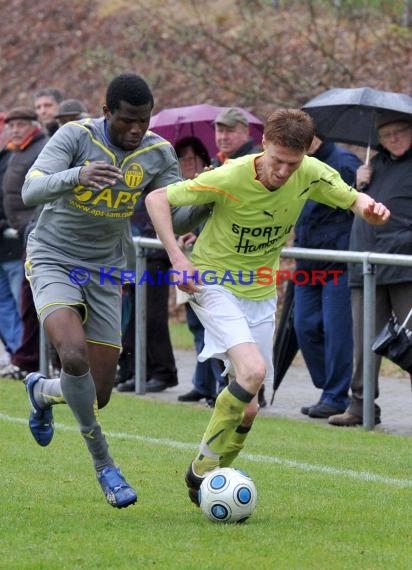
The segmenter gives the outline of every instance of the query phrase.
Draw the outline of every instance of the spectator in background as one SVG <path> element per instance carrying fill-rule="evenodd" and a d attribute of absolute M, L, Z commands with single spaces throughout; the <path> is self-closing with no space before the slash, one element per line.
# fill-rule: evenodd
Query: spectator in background
<path fill-rule="evenodd" d="M 294 323 L 299 347 L 309 371 L 313 384 L 322 391 L 319 401 L 313 405 L 301 407 L 301 412 L 312 418 L 325 418 L 345 410 L 349 400 L 348 393 L 352 375 L 353 357 L 353 344 L 350 293 L 348 278 L 347 265 L 342 263 L 302 259 L 297 259 L 296 270 L 300 270 L 312 275 L 313 271 L 342 271 L 336 278 L 328 272 L 325 282 L 308 283 L 294 287 L 295 302 L 294 315 Z M 352 212 L 338 208 L 332 208 L 308 199 L 295 227 L 294 247 L 325 249 L 347 250 L 353 218 Z M 320 160 L 338 171 L 347 184 L 354 186 L 357 168 L 362 164 L 357 156 L 331 142 L 323 142 L 316 135 L 307 154 Z"/>
<path fill-rule="evenodd" d="M 89 116 L 86 106 L 79 100 L 75 99 L 67 99 L 62 101 L 59 105 L 57 113 L 55 117 L 60 127 L 68 122 L 85 118 Z"/>
<path fill-rule="evenodd" d="M 56 119 L 56 115 L 58 112 L 59 105 L 63 99 L 63 93 L 58 88 L 52 87 L 45 87 L 37 91 L 34 96 L 34 108 L 38 119 L 47 134 L 51 136 L 56 132 L 59 127 L 59 125 Z"/>
<path fill-rule="evenodd" d="M 220 361 L 214 357 L 202 362 L 197 361 L 192 380 L 193 388 L 189 392 L 178 397 L 178 401 L 185 402 L 197 402 L 205 398 L 208 405 L 213 406 L 218 392 L 227 384 L 221 374 L 223 370 Z M 210 163 L 209 155 L 201 140 L 195 137 L 187 137 L 176 142 L 175 149 L 184 179 L 192 179 L 204 170 Z M 194 338 L 196 354 L 200 354 L 204 346 L 204 327 L 187 301 L 186 296 L 177 289 L 177 299 L 183 296 L 186 313 L 187 324 Z M 194 232 L 180 237 L 182 248 L 187 250 L 192 247 L 202 226 Z"/>
<path fill-rule="evenodd" d="M 210 159 L 208 151 L 200 139 L 196 137 L 186 137 L 175 143 L 175 149 L 179 162 L 183 179 L 192 179 L 200 173 L 207 167 L 210 165 Z"/>
<path fill-rule="evenodd" d="M 377 115 L 376 126 L 380 145 L 378 152 L 372 159 L 369 165 L 360 166 L 357 171 L 356 184 L 358 188 L 364 188 L 368 195 L 387 204 L 391 211 L 391 217 L 385 226 L 372 228 L 361 220 L 355 219 L 352 227 L 349 250 L 354 251 L 367 251 L 383 253 L 412 255 L 412 116 L 394 112 L 383 112 Z M 347 427 L 362 425 L 363 421 L 363 277 L 361 264 L 349 264 L 349 284 L 351 288 L 354 344 L 354 369 L 351 387 L 352 394 L 350 403 L 344 413 L 328 417 L 328 422 L 333 425 Z M 376 265 L 376 334 L 382 329 L 393 312 L 400 323 L 404 321 L 411 307 L 412 293 L 412 267 Z M 375 400 L 379 395 L 379 387 L 378 383 L 381 357 L 374 354 L 375 362 Z M 375 402 L 375 424 L 381 423 L 381 409 Z"/>
<path fill-rule="evenodd" d="M 20 314 L 20 292 L 23 275 L 23 267 L 22 260 L 23 250 L 21 241 L 16 230 L 10 227 L 4 211 L 3 200 L 3 179 L 11 153 L 7 146 L 9 135 L 9 129 L 5 128 L 0 134 L 0 338 L 6 349 L 0 360 L 0 371 L 10 364 L 10 359 L 21 344 L 22 330 L 22 324 Z"/>
<path fill-rule="evenodd" d="M 32 147 L 19 178 L 16 188 L 18 193 L 9 209 L 9 214 L 12 223 L 19 225 L 18 229 L 25 248 L 25 242 L 28 234 L 34 226 L 43 206 L 35 208 L 28 208 L 23 204 L 20 194 L 25 175 L 49 137 L 56 132 L 60 125 L 55 116 L 59 111 L 59 105 L 64 97 L 60 90 L 52 87 L 47 87 L 37 91 L 34 96 L 35 116 L 43 130 L 43 134 L 36 147 Z M 38 370 L 40 365 L 40 357 L 39 353 L 40 335 L 38 319 L 29 282 L 23 275 L 22 281 L 20 306 L 23 329 L 22 343 L 11 359 L 11 364 L 2 370 L 0 374 L 19 379 L 23 378 L 27 373 Z M 61 367 L 54 347 L 50 347 L 50 352 L 53 365 L 56 369 Z M 23 225 L 13 218 L 19 215 L 18 208 L 23 211 Z M 25 259 L 25 249 L 22 258 Z M 10 192 L 14 191 L 10 187 Z"/>
<path fill-rule="evenodd" d="M 260 147 L 255 145 L 254 141 L 250 136 L 248 120 L 244 113 L 235 108 L 229 108 L 222 111 L 216 118 L 214 122 L 215 128 L 215 140 L 218 151 L 217 155 L 211 161 L 212 166 L 219 166 L 224 163 L 227 159 L 232 159 L 262 151 Z"/>
<path fill-rule="evenodd" d="M 7 112 L 5 120 L 10 133 L 10 139 L 9 146 L 11 153 L 3 179 L 3 203 L 9 225 L 17 231 L 23 251 L 21 263 L 22 268 L 25 258 L 25 242 L 36 208 L 27 206 L 23 202 L 21 194 L 25 176 L 47 141 L 47 137 L 41 128 L 34 110 L 26 107 L 16 107 Z M 21 303 L 20 308 L 23 325 L 23 335 L 21 344 L 11 357 L 11 363 L 0 371 L 1 377 L 10 377 L 16 379 L 23 379 L 27 373 L 39 370 L 39 328 L 37 315 L 34 308 L 30 285 L 23 275 L 21 281 Z"/>

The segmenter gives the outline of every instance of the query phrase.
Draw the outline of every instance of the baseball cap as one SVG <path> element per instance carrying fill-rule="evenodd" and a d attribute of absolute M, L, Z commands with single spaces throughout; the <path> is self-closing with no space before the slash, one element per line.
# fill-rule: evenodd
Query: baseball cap
<path fill-rule="evenodd" d="M 75 116 L 87 114 L 87 110 L 83 103 L 76 99 L 69 99 L 62 101 L 59 105 L 58 111 L 54 118 L 59 118 L 65 116 Z"/>
<path fill-rule="evenodd" d="M 28 107 L 16 107 L 9 110 L 6 114 L 4 121 L 7 123 L 13 120 L 18 120 L 16 119 L 31 121 L 38 121 L 37 117 L 36 112 L 32 109 Z"/>
<path fill-rule="evenodd" d="M 239 110 L 235 108 L 229 108 L 220 112 L 215 119 L 214 124 L 219 124 L 224 125 L 230 127 L 235 127 L 238 122 L 246 126 L 250 126 L 247 117 Z"/>
<path fill-rule="evenodd" d="M 403 122 L 401 121 L 412 123 L 412 115 L 407 114 L 395 111 L 383 111 L 378 113 L 375 120 L 375 125 L 377 129 L 378 129 L 388 124 L 396 122 Z"/>

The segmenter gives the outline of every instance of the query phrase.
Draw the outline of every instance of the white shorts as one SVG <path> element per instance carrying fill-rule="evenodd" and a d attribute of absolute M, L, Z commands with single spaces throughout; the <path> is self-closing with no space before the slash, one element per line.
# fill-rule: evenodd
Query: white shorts
<path fill-rule="evenodd" d="M 201 291 L 190 295 L 189 300 L 190 304 L 205 328 L 204 347 L 197 359 L 202 362 L 212 357 L 218 358 L 224 361 L 226 368 L 225 373 L 234 374 L 227 352 L 231 348 L 243 343 L 253 342 L 257 344 L 266 364 L 266 380 L 272 381 L 274 373 L 273 366 L 273 339 L 275 328 L 276 298 L 258 301 L 236 297 L 225 287 L 218 285 L 201 286 Z"/>

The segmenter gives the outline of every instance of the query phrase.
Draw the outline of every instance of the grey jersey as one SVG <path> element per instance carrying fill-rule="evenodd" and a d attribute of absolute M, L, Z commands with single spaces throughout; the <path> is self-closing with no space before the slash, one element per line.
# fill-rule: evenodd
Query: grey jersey
<path fill-rule="evenodd" d="M 105 122 L 104 117 L 69 123 L 60 128 L 46 145 L 29 171 L 22 189 L 23 202 L 30 206 L 45 204 L 35 228 L 29 236 L 27 251 L 29 259 L 56 259 L 96 264 L 101 263 L 124 268 L 126 255 L 131 263 L 131 248 L 130 218 L 142 192 L 165 186 L 181 179 L 177 158 L 171 143 L 148 130 L 139 147 L 132 151 L 125 151 L 111 145 L 105 133 Z M 79 185 L 80 168 L 91 161 L 103 160 L 122 169 L 124 179 L 113 186 L 98 190 Z"/>

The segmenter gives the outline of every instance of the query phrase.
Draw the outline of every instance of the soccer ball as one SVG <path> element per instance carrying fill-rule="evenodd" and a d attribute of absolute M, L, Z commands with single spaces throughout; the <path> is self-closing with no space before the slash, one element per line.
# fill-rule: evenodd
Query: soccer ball
<path fill-rule="evenodd" d="M 256 488 L 252 479 L 244 472 L 237 469 L 225 467 L 216 469 L 206 476 L 201 485 L 199 494 L 200 502 L 200 508 L 207 518 L 214 522 L 235 523 L 240 523 L 246 521 L 252 514 L 256 506 L 257 494 Z"/>

